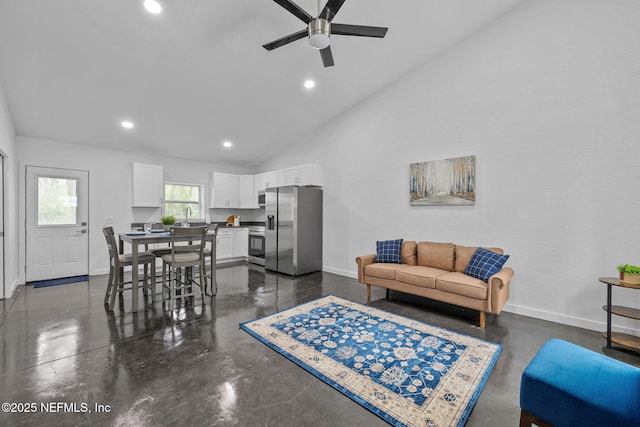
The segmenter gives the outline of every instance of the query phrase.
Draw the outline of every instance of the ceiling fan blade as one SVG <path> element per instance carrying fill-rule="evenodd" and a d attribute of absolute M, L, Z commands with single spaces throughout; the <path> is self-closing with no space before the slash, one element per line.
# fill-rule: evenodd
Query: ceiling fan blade
<path fill-rule="evenodd" d="M 325 19 L 331 22 L 345 1 L 346 0 L 329 0 L 323 9 L 319 16 L 320 18 Z"/>
<path fill-rule="evenodd" d="M 306 37 L 308 34 L 308 30 L 307 29 L 294 33 L 290 34 L 279 39 L 273 41 L 262 46 L 267 50 L 272 50 L 300 39 Z"/>
<path fill-rule="evenodd" d="M 378 27 L 368 26 L 331 23 L 331 34 L 346 35 L 355 36 L 384 38 L 389 28 L 383 27 Z"/>
<path fill-rule="evenodd" d="M 324 49 L 321 49 L 320 52 L 323 63 L 325 67 L 329 67 L 334 66 L 334 62 L 330 46 L 329 46 Z"/>
<path fill-rule="evenodd" d="M 314 18 L 290 0 L 273 0 L 278 4 L 295 16 L 306 24 L 313 20 Z"/>

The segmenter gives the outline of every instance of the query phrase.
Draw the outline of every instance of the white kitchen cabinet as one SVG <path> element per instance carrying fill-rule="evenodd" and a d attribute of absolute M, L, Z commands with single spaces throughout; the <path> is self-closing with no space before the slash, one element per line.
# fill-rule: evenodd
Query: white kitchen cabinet
<path fill-rule="evenodd" d="M 163 207 L 164 186 L 163 166 L 157 165 L 137 163 L 133 163 L 132 170 L 132 207 Z"/>
<path fill-rule="evenodd" d="M 254 192 L 254 175 L 238 175 L 238 208 L 246 209 L 250 209 L 257 208 L 257 198 Z"/>
<path fill-rule="evenodd" d="M 302 185 L 300 186 L 308 185 L 323 186 L 323 181 L 321 166 L 314 164 L 305 164 L 285 169 L 284 176 L 285 185 Z"/>
<path fill-rule="evenodd" d="M 277 171 L 271 171 L 269 172 L 265 172 L 254 176 L 254 194 L 255 200 L 257 200 L 259 192 L 264 191 L 268 188 L 274 187 L 278 187 L 277 175 Z"/>
<path fill-rule="evenodd" d="M 211 196 L 210 207 L 215 208 L 237 208 L 239 203 L 238 196 L 239 187 L 238 186 L 238 176 L 233 174 L 219 173 L 215 172 L 212 174 L 211 185 Z"/>
<path fill-rule="evenodd" d="M 272 171 L 266 172 L 256 175 L 255 184 L 255 192 L 263 191 L 269 188 L 278 187 L 284 185 L 284 170 L 278 170 L 276 171 Z"/>
<path fill-rule="evenodd" d="M 299 172 L 297 167 L 293 167 L 285 169 L 285 181 L 284 185 L 297 185 L 299 180 Z"/>
<path fill-rule="evenodd" d="M 242 209 L 258 209 L 258 192 L 263 191 L 268 188 L 279 187 L 286 185 L 311 185 L 322 186 L 322 171 L 319 165 L 309 163 L 289 168 L 266 172 L 255 175 L 239 175 L 224 173 L 212 172 L 210 176 L 211 197 L 209 207 L 213 208 Z"/>
<path fill-rule="evenodd" d="M 262 190 L 266 190 L 266 188 L 278 187 L 277 175 L 277 171 L 271 171 L 263 174 L 263 186 Z"/>
<path fill-rule="evenodd" d="M 266 189 L 266 181 L 268 173 L 262 173 L 260 174 L 254 175 L 254 192 L 257 198 L 257 193 Z"/>
<path fill-rule="evenodd" d="M 217 244 L 216 259 L 219 260 L 234 258 L 248 257 L 248 228 L 244 227 L 238 228 L 219 228 L 216 237 Z"/>
<path fill-rule="evenodd" d="M 229 258 L 234 258 L 234 229 L 218 229 L 216 239 L 216 258 L 217 260 Z"/>
<path fill-rule="evenodd" d="M 234 257 L 248 257 L 248 228 L 235 228 L 234 231 Z"/>
<path fill-rule="evenodd" d="M 257 199 L 254 195 L 254 179 L 253 175 L 238 175 L 215 172 L 211 174 L 210 186 L 211 184 L 211 193 L 210 208 L 229 208 L 252 209 L 257 207 Z"/>
<path fill-rule="evenodd" d="M 279 170 L 275 171 L 275 183 L 272 185 L 267 185 L 267 188 L 274 187 L 279 187 L 284 185 L 285 179 L 285 172 L 284 168 Z"/>

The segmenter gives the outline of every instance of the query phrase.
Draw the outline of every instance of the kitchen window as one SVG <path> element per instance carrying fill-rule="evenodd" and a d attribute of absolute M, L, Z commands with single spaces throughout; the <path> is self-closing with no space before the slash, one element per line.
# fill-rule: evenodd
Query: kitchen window
<path fill-rule="evenodd" d="M 190 218 L 202 218 L 201 199 L 201 186 L 192 184 L 165 183 L 164 202 L 164 215 L 167 216 L 171 215 L 177 218 L 185 218 L 185 210 L 190 207 L 191 211 L 189 215 Z"/>

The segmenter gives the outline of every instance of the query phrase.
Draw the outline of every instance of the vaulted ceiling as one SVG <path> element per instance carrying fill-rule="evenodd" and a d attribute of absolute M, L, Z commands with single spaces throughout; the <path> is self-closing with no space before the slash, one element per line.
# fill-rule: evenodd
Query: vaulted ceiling
<path fill-rule="evenodd" d="M 269 52 L 261 45 L 304 28 L 304 24 L 272 0 L 158 0 L 164 8 L 160 15 L 151 15 L 142 7 L 142 0 L 0 0 L 0 81 L 18 135 L 124 150 L 252 167 L 311 132 L 321 132 L 327 122 L 475 32 L 523 0 L 347 0 L 333 22 L 389 27 L 385 39 L 333 35 L 331 42 L 335 67 L 324 68 L 319 53 L 303 39 Z M 311 15 L 317 15 L 317 0 L 294 0 Z M 121 120 L 131 120 L 136 126 L 128 131 L 120 126 Z M 310 91 L 302 86 L 305 80 L 314 79 L 317 85 Z M 221 147 L 225 139 L 234 142 L 231 150 Z"/>

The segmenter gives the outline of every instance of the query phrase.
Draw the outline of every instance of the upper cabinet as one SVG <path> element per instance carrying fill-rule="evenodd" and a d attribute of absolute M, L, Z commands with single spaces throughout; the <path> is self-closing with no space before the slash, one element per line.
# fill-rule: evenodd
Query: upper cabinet
<path fill-rule="evenodd" d="M 210 208 L 237 208 L 238 202 L 238 175 L 214 172 L 211 179 L 211 189 Z"/>
<path fill-rule="evenodd" d="M 316 164 L 305 164 L 296 167 L 266 172 L 255 175 L 238 175 L 215 172 L 211 173 L 211 189 L 210 208 L 258 209 L 258 192 L 263 191 L 268 188 L 279 187 L 286 185 L 304 185 L 323 186 L 322 168 Z"/>
<path fill-rule="evenodd" d="M 284 185 L 284 170 L 279 170 L 275 171 L 272 171 L 259 174 L 254 176 L 254 191 L 257 195 L 257 192 L 266 190 L 266 188 L 278 187 Z"/>
<path fill-rule="evenodd" d="M 323 184 L 322 170 L 317 164 L 305 164 L 303 165 L 297 166 L 285 169 L 284 174 L 284 185 L 298 185 L 303 186 L 307 185 L 322 186 Z"/>
<path fill-rule="evenodd" d="M 163 170 L 163 166 L 159 165 L 155 165 L 138 163 L 133 163 L 132 186 L 132 207 L 162 207 L 163 203 L 164 183 Z"/>
<path fill-rule="evenodd" d="M 238 175 L 238 198 L 239 202 L 237 207 L 244 209 L 250 209 L 257 208 L 257 197 L 255 197 L 254 188 L 254 175 Z"/>
<path fill-rule="evenodd" d="M 211 176 L 211 191 L 210 208 L 229 208 L 252 209 L 257 207 L 257 200 L 254 196 L 254 175 L 238 175 L 214 172 Z"/>

